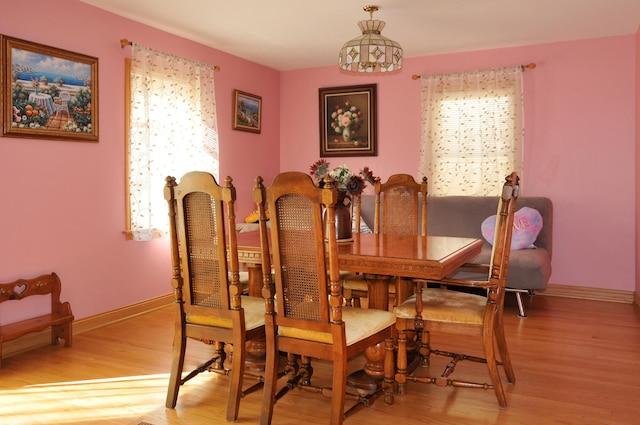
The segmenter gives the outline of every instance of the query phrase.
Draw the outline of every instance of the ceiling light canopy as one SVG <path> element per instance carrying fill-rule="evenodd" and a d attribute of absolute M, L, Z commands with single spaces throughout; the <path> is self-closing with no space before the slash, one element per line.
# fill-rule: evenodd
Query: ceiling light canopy
<path fill-rule="evenodd" d="M 385 21 L 373 20 L 373 13 L 380 8 L 374 5 L 368 5 L 363 7 L 365 11 L 370 13 L 370 19 L 357 22 L 363 35 L 346 42 L 341 49 L 339 56 L 339 67 L 347 72 L 364 73 L 389 72 L 400 70 L 402 67 L 403 51 L 401 46 L 396 42 L 381 35 L 381 32 L 385 25 Z"/>

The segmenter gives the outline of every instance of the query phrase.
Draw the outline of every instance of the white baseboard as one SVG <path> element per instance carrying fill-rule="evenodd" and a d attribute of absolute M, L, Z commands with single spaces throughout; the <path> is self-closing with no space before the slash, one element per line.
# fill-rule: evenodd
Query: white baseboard
<path fill-rule="evenodd" d="M 636 307 L 638 304 L 637 299 L 637 295 L 634 291 L 614 290 L 608 289 L 573 286 L 563 285 L 549 284 L 544 292 L 535 293 L 539 295 L 563 297 L 571 298 L 622 303 L 627 304 L 634 304 L 634 296 L 636 299 Z"/>
<path fill-rule="evenodd" d="M 169 294 L 96 315 L 73 321 L 72 329 L 73 336 L 107 325 L 114 323 L 170 305 L 174 299 L 173 294 Z M 2 357 L 4 358 L 27 351 L 31 349 L 47 345 L 51 343 L 51 330 L 50 328 L 43 331 L 31 333 L 12 341 L 7 342 L 2 345 Z"/>

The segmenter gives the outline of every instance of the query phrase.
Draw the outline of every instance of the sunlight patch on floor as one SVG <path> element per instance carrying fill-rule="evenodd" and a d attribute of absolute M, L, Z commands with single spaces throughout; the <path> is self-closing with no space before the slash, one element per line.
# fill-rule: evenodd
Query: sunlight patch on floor
<path fill-rule="evenodd" d="M 168 379 L 168 374 L 149 375 L 50 383 L 30 385 L 18 389 L 0 390 L 0 398 L 3 402 L 0 408 L 0 415 L 11 424 L 74 424 L 107 421 L 114 421 L 141 417 L 147 413 L 155 410 L 164 405 Z"/>

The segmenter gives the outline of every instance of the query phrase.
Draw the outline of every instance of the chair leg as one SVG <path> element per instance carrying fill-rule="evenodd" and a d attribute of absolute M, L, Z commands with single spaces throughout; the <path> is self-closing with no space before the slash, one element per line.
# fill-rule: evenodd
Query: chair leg
<path fill-rule="evenodd" d="M 498 365 L 496 359 L 494 343 L 494 330 L 495 322 L 493 319 L 489 324 L 485 323 L 485 327 L 483 333 L 483 342 L 486 362 L 491 381 L 500 407 L 507 407 L 506 397 L 503 388 L 498 369 Z"/>
<path fill-rule="evenodd" d="M 273 413 L 273 409 L 275 402 L 277 378 L 278 366 L 279 359 L 274 330 L 272 329 L 266 331 L 266 355 L 264 377 L 265 381 L 262 398 L 260 418 L 260 425 L 270 425 L 272 420 Z"/>
<path fill-rule="evenodd" d="M 240 349 L 233 350 L 231 372 L 229 376 L 230 380 L 230 384 L 227 407 L 226 420 L 229 422 L 236 422 L 238 417 L 241 396 L 246 355 L 246 351 L 243 346 L 245 341 L 234 341 L 234 345 Z"/>
<path fill-rule="evenodd" d="M 399 395 L 404 395 L 406 392 L 407 370 L 407 335 L 406 330 L 403 325 L 403 329 L 398 329 L 397 334 L 398 345 L 397 352 L 397 369 L 396 373 L 395 378 L 397 385 L 397 391 Z M 397 320 L 400 322 L 400 319 Z"/>
<path fill-rule="evenodd" d="M 302 375 L 301 384 L 305 386 L 311 386 L 311 378 L 313 374 L 313 368 L 311 364 L 311 358 L 306 356 L 302 356 L 300 364 L 300 372 Z"/>
<path fill-rule="evenodd" d="M 330 419 L 329 423 L 332 425 L 342 425 L 344 416 L 346 388 L 347 370 L 347 365 L 346 356 L 342 353 L 334 353 L 333 368 L 332 391 L 331 390 L 332 397 Z"/>
<path fill-rule="evenodd" d="M 186 345 L 186 338 L 183 332 L 176 332 L 173 344 L 173 353 L 172 364 L 169 381 L 165 406 L 172 409 L 176 406 L 179 389 L 181 385 L 182 372 L 184 364 Z"/>
<path fill-rule="evenodd" d="M 422 329 L 419 333 L 416 331 L 420 338 L 419 353 L 421 361 L 421 367 L 430 367 L 430 356 L 431 352 L 430 339 L 430 331 Z"/>
<path fill-rule="evenodd" d="M 395 388 L 394 369 L 394 342 L 392 337 L 390 337 L 385 339 L 384 346 L 385 351 L 384 368 L 384 385 L 385 403 L 390 405 L 394 403 L 394 392 Z"/>
<path fill-rule="evenodd" d="M 515 375 L 511 361 L 505 336 L 503 322 L 503 318 L 501 314 L 496 318 L 495 330 L 495 334 L 496 342 L 500 356 L 501 361 L 504 369 L 507 380 L 510 384 L 514 384 L 516 381 Z"/>

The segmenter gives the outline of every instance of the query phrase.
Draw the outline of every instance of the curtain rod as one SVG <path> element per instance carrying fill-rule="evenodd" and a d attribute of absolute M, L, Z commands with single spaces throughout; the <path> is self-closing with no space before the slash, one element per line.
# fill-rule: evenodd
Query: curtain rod
<path fill-rule="evenodd" d="M 537 65 L 534 63 L 530 63 L 525 65 L 520 65 L 520 66 L 524 72 L 525 69 L 535 69 Z M 416 80 L 422 77 L 422 75 L 415 74 L 410 77 L 414 80 Z"/>
<path fill-rule="evenodd" d="M 127 46 L 130 46 L 134 43 L 133 42 L 125 38 L 124 38 L 120 40 L 121 46 L 123 48 Z M 219 71 L 222 69 L 217 65 L 213 65 L 214 71 Z"/>

